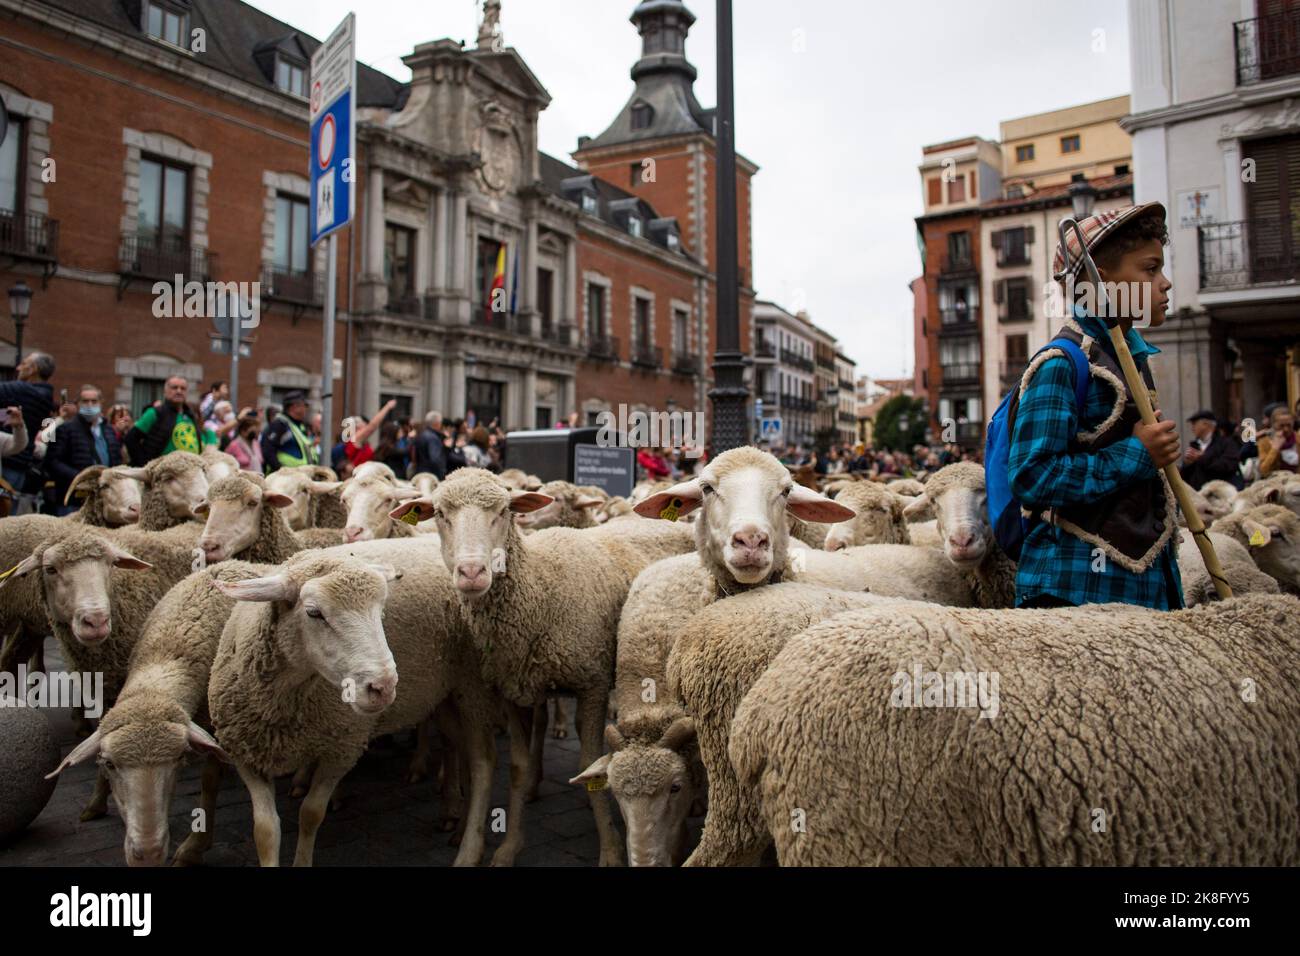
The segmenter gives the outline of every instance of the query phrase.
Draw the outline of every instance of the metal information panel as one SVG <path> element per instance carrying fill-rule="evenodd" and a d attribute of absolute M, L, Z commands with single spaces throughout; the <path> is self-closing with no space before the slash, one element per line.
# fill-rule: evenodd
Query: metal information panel
<path fill-rule="evenodd" d="M 632 448 L 614 447 L 604 447 L 587 444 L 575 444 L 573 448 L 574 458 L 573 483 L 579 485 L 592 485 L 600 488 L 612 496 L 630 497 L 635 479 L 635 457 Z"/>
<path fill-rule="evenodd" d="M 354 14 L 350 13 L 313 56 L 311 64 L 310 111 L 310 170 L 311 194 L 309 204 L 311 245 L 350 222 L 355 210 L 355 62 Z"/>

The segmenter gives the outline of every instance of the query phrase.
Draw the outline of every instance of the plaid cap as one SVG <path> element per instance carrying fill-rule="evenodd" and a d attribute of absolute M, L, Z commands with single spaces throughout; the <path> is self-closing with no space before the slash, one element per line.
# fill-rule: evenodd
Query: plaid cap
<path fill-rule="evenodd" d="M 1164 221 L 1166 217 L 1166 208 L 1160 202 L 1150 202 L 1104 212 L 1084 219 L 1079 225 L 1090 253 L 1097 249 L 1104 240 L 1128 222 L 1143 216 L 1155 216 Z M 1070 267 L 1065 269 L 1065 253 L 1059 241 L 1055 253 L 1052 266 L 1054 279 L 1061 282 L 1069 275 L 1076 275 L 1082 267 L 1083 261 L 1080 252 L 1078 234 L 1071 228 L 1067 233 Z"/>

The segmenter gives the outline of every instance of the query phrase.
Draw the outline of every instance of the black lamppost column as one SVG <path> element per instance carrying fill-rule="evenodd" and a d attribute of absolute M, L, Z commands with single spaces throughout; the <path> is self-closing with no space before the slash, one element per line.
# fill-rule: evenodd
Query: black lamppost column
<path fill-rule="evenodd" d="M 709 393 L 712 403 L 712 423 L 711 436 L 714 455 L 750 443 L 748 405 L 749 392 L 744 382 L 745 360 L 740 350 L 736 164 L 735 156 L 732 0 L 717 0 L 717 130 L 718 207 L 716 243 L 717 257 L 717 339 L 713 365 L 715 387 Z"/>
<path fill-rule="evenodd" d="M 14 361 L 15 369 L 22 360 L 24 324 L 29 314 L 32 292 L 25 282 L 20 280 L 17 284 L 8 291 L 10 313 L 15 325 L 15 357 Z"/>

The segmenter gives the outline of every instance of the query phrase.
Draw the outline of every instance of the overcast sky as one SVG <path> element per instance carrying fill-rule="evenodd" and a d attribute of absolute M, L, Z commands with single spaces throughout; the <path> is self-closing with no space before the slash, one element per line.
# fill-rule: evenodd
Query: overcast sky
<path fill-rule="evenodd" d="M 863 372 L 885 378 L 912 373 L 911 280 L 921 272 L 914 219 L 923 210 L 917 169 L 923 145 L 974 134 L 997 140 L 999 121 L 1127 93 L 1130 89 L 1127 24 L 1123 0 L 958 0 L 954 2 L 847 2 L 843 0 L 734 0 L 737 149 L 761 167 L 753 185 L 754 277 L 758 294 L 793 308 L 803 304 L 814 321 L 835 335 Z M 568 160 L 580 134 L 597 135 L 611 122 L 634 90 L 628 72 L 640 53 L 640 40 L 628 19 L 637 0 L 502 0 L 504 42 L 517 50 L 553 97 L 540 119 L 541 149 Z M 446 37 L 476 42 L 479 2 L 470 0 L 252 0 L 258 7 L 323 40 L 350 9 L 356 11 L 359 59 L 405 82 L 410 75 L 400 58 L 420 42 Z M 698 19 L 687 41 L 687 55 L 699 71 L 696 95 L 706 108 L 716 104 L 715 3 L 686 0 Z"/>

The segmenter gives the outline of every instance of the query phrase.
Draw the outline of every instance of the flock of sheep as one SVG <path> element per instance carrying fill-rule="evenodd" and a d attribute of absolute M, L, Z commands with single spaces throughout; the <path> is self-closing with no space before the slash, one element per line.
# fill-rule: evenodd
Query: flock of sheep
<path fill-rule="evenodd" d="M 223 765 L 233 765 L 251 796 L 257 857 L 266 866 L 282 859 L 274 778 L 291 774 L 300 804 L 294 865 L 308 865 L 336 788 L 376 736 L 416 728 L 411 777 L 437 776 L 443 827 L 458 844 L 457 866 L 482 862 L 499 728 L 509 730 L 510 772 L 505 834 L 490 862 L 510 866 L 526 843 L 526 805 L 537 798 L 545 733 L 567 734 L 570 695 L 582 754 L 572 782 L 588 790 L 604 865 L 750 865 L 774 854 L 781 865 L 1132 864 L 1297 864 L 1300 850 L 1300 478 L 1271 478 L 1242 492 L 1211 482 L 1197 499 L 1236 596 L 1219 602 L 1190 541 L 1177 551 L 1189 609 L 1168 614 L 1125 606 L 1013 611 L 1015 566 L 996 548 L 986 515 L 982 467 L 951 464 L 918 483 L 833 479 L 820 492 L 798 483 L 770 454 L 744 447 L 718 456 L 688 482 L 637 486 L 630 501 L 566 483 L 471 469 L 401 481 L 382 465 L 365 465 L 345 483 L 323 468 L 284 469 L 265 479 L 242 472 L 228 455 L 172 453 L 143 468 L 87 469 L 72 486 L 86 504 L 72 517 L 25 516 L 0 520 L 0 626 L 6 637 L 0 668 L 43 667 L 42 639 L 52 631 L 71 670 L 103 673 L 108 710 L 56 770 L 95 758 L 100 771 L 82 819 L 105 815 L 110 791 L 125 826 L 125 862 L 158 866 L 171 857 L 168 819 L 179 768 L 203 759 L 200 803 L 210 824 L 175 848 L 175 863 L 198 864 L 213 841 Z M 706 813 L 699 845 L 689 846 L 687 817 Z M 620 840 L 609 796 L 624 820 Z"/>

